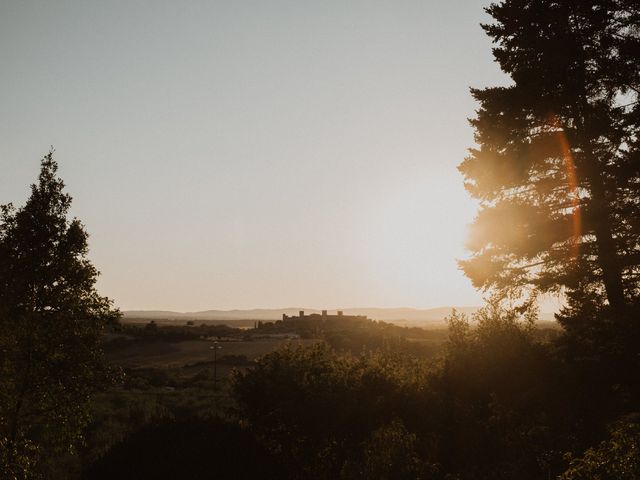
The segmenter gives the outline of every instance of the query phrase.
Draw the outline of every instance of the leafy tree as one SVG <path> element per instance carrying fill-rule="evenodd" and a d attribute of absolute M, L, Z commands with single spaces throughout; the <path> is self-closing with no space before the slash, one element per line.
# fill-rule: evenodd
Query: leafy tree
<path fill-rule="evenodd" d="M 640 478 L 640 426 L 637 415 L 633 415 L 618 422 L 612 430 L 609 438 L 603 441 L 595 448 L 588 449 L 582 457 L 574 458 L 570 457 L 570 466 L 559 479 L 564 480 L 603 480 L 607 479 L 630 480 Z"/>
<path fill-rule="evenodd" d="M 640 3 L 628 0 L 506 0 L 486 8 L 496 23 L 482 26 L 495 43 L 494 56 L 503 71 L 511 77 L 511 85 L 471 90 L 480 107 L 472 121 L 477 145 L 459 167 L 465 177 L 467 189 L 482 205 L 472 228 L 471 258 L 460 263 L 476 286 L 508 293 L 519 292 L 564 292 L 569 300 L 563 319 L 569 329 L 580 314 L 607 311 L 622 319 L 640 295 L 640 67 Z"/>
<path fill-rule="evenodd" d="M 541 478 L 549 468 L 555 468 L 568 437 L 566 432 L 573 430 L 566 406 L 576 404 L 568 401 L 564 385 L 565 377 L 552 355 L 551 346 L 537 341 L 531 312 L 521 316 L 515 309 L 506 309 L 495 299 L 473 315 L 473 327 L 465 316 L 455 312 L 448 318 L 449 338 L 440 379 L 434 386 L 441 393 L 444 406 L 440 433 L 442 445 L 439 458 L 447 472 L 456 473 L 462 478 Z"/>
<path fill-rule="evenodd" d="M 44 461 L 62 451 L 72 449 L 87 419 L 87 403 L 90 393 L 108 376 L 100 347 L 100 336 L 106 325 L 117 320 L 119 312 L 113 308 L 110 300 L 99 295 L 95 288 L 98 272 L 88 259 L 87 234 L 80 220 L 67 218 L 72 198 L 63 191 L 64 183 L 57 175 L 57 165 L 51 151 L 41 160 L 41 169 L 37 184 L 32 185 L 30 197 L 22 208 L 16 209 L 11 204 L 2 206 L 0 213 L 0 439 L 5 453 L 1 458 L 5 472 L 14 472 L 21 465 L 35 475 L 38 451 Z"/>
<path fill-rule="evenodd" d="M 427 381 L 427 367 L 425 362 L 388 352 L 370 353 L 357 357 L 337 354 L 323 343 L 309 348 L 286 347 L 261 357 L 252 368 L 244 372 L 237 372 L 232 381 L 232 391 L 240 416 L 247 420 L 253 431 L 266 442 L 272 451 L 282 455 L 295 478 L 422 478 L 414 472 L 431 470 L 431 462 L 417 438 L 403 426 L 414 428 L 432 418 L 432 412 L 425 413 L 425 399 L 430 394 L 423 388 Z M 384 450 L 378 447 L 385 441 L 389 442 Z"/>

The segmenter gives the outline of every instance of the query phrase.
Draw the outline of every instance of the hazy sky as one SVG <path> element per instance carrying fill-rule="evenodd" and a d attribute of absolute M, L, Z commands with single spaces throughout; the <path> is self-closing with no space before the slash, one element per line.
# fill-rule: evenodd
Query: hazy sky
<path fill-rule="evenodd" d="M 473 144 L 473 133 L 467 122 L 475 107 L 467 88 L 505 83 L 492 59 L 490 42 L 479 26 L 486 1 L 301 1 L 54 1 L 4 0 L 0 4 L 0 203 L 23 203 L 38 172 L 40 158 L 53 146 L 69 193 L 74 197 L 73 214 L 82 219 L 90 233 L 91 258 L 102 273 L 98 288 L 124 309 L 202 310 L 207 308 L 401 306 L 426 307 L 479 304 L 480 296 L 457 268 L 456 259 L 464 257 L 464 233 L 475 212 L 456 167 Z"/>

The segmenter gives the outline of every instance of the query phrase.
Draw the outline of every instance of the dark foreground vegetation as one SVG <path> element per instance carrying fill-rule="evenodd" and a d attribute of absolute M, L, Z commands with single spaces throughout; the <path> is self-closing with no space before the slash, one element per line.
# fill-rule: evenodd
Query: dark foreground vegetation
<path fill-rule="evenodd" d="M 51 458 L 44 451 L 24 478 L 68 478 L 170 478 L 413 479 L 527 479 L 550 478 L 577 479 L 635 479 L 640 475 L 640 383 L 637 377 L 638 360 L 618 349 L 617 355 L 574 355 L 568 336 L 539 330 L 531 319 L 493 304 L 486 307 L 471 321 L 455 313 L 449 318 L 449 329 L 438 333 L 442 339 L 438 352 L 418 354 L 403 350 L 402 341 L 360 351 L 336 350 L 320 339 L 309 345 L 293 340 L 249 361 L 251 340 L 245 343 L 249 356 L 219 357 L 217 382 L 213 381 L 213 362 L 191 363 L 187 357 L 181 367 L 124 368 L 114 385 L 94 395 L 88 410 L 91 418 L 74 453 Z M 153 334 L 139 326 L 139 338 L 127 341 L 166 344 L 174 332 Z M 247 330 L 237 330 L 234 334 L 248 336 Z M 208 346 L 214 343 L 207 338 L 200 341 Z M 223 348 L 232 342 L 218 341 Z M 113 351 L 124 347 L 111 344 Z"/>
<path fill-rule="evenodd" d="M 239 357 L 224 360 L 235 365 L 221 373 L 214 387 L 212 361 L 172 368 L 128 369 L 122 384 L 95 397 L 92 420 L 85 432 L 85 444 L 70 462 L 84 478 L 166 478 L 191 478 L 227 478 L 356 479 L 527 479 L 550 478 L 577 479 L 635 479 L 640 473 L 640 383 L 637 376 L 639 359 L 621 345 L 610 344 L 606 354 L 575 355 L 575 345 L 566 334 L 541 331 L 531 318 L 491 303 L 472 319 L 453 313 L 436 354 L 418 354 L 402 350 L 402 342 L 360 351 L 336 350 L 323 341 L 302 346 L 295 340 L 253 360 Z"/>
<path fill-rule="evenodd" d="M 95 291 L 97 271 L 88 259 L 88 238 L 81 221 L 67 219 L 72 198 L 65 194 L 52 153 L 43 158 L 40 176 L 23 208 L 4 205 L 0 211 L 0 479 L 136 478 L 422 479 L 453 480 L 508 479 L 640 479 L 640 93 L 640 5 L 630 0 L 549 1 L 507 0 L 487 9 L 496 23 L 484 27 L 495 42 L 495 59 L 513 82 L 507 86 L 472 91 L 481 106 L 472 122 L 478 144 L 461 166 L 468 190 L 482 203 L 470 244 L 472 257 L 461 265 L 476 286 L 494 294 L 472 321 L 452 312 L 447 331 L 423 331 L 370 321 L 337 321 L 330 325 L 272 323 L 248 331 L 220 326 L 122 326 L 111 301 Z M 536 324 L 535 300 L 542 293 L 562 294 L 567 303 L 557 317 L 561 330 L 541 330 Z"/>

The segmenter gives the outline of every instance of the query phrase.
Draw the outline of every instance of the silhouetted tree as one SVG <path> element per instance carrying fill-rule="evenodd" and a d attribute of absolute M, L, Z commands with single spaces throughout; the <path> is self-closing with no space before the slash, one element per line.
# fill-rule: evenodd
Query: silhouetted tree
<path fill-rule="evenodd" d="M 497 301 L 489 303 L 473 315 L 473 327 L 466 317 L 455 312 L 448 318 L 449 336 L 443 368 L 436 375 L 437 380 L 432 387 L 441 392 L 443 404 L 440 435 L 442 439 L 439 455 L 446 471 L 465 479 L 492 478 L 546 478 L 548 468 L 556 469 L 560 461 L 558 452 L 568 448 L 567 431 L 574 432 L 572 415 L 568 415 L 567 405 L 575 406 L 567 397 L 563 382 L 565 378 L 552 354 L 551 347 L 537 341 L 531 312 L 523 316 L 513 309 L 505 309 Z"/>
<path fill-rule="evenodd" d="M 486 8 L 496 23 L 482 26 L 496 44 L 494 55 L 502 70 L 511 77 L 511 85 L 471 90 L 480 107 L 472 121 L 477 145 L 459 168 L 465 177 L 467 189 L 482 205 L 472 229 L 472 258 L 460 263 L 477 287 L 501 291 L 564 292 L 570 300 L 562 318 L 569 328 L 575 327 L 573 320 L 585 312 L 608 312 L 621 319 L 638 299 L 640 291 L 640 133 L 640 3 L 632 0 L 506 0 Z"/>
<path fill-rule="evenodd" d="M 0 458 L 5 475 L 18 477 L 29 469 L 34 476 L 38 453 L 52 457 L 63 449 L 72 448 L 87 419 L 87 403 L 90 392 L 106 377 L 107 371 L 103 364 L 98 340 L 106 324 L 116 321 L 119 314 L 108 299 L 99 295 L 94 287 L 98 273 L 87 258 L 87 235 L 80 221 L 66 219 L 72 198 L 63 191 L 64 183 L 56 175 L 57 165 L 51 152 L 42 159 L 38 183 L 31 186 L 31 195 L 24 207 L 16 209 L 10 204 L 1 207 L 0 216 L 0 441 L 4 453 Z"/>

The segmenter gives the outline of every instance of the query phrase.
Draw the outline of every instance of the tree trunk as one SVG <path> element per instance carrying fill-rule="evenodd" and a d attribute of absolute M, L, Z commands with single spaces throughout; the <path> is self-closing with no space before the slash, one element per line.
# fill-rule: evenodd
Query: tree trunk
<path fill-rule="evenodd" d="M 618 249 L 613 235 L 608 203 L 604 183 L 600 173 L 595 171 L 591 178 L 592 194 L 592 206 L 594 214 L 594 228 L 598 253 L 598 259 L 602 272 L 602 278 L 608 302 L 616 313 L 622 313 L 626 306 L 626 302 L 619 258 L 617 253 Z"/>
<path fill-rule="evenodd" d="M 578 36 L 581 47 L 578 60 L 582 68 L 580 82 L 581 93 L 577 117 L 579 142 L 584 154 L 584 172 L 591 188 L 591 204 L 593 215 L 593 225 L 598 253 L 598 263 L 602 271 L 602 280 L 609 305 L 618 314 L 624 312 L 626 304 L 620 264 L 617 247 L 613 234 L 609 204 L 601 160 L 595 155 L 591 141 L 599 136 L 598 128 L 594 128 L 592 117 L 593 109 L 588 100 L 586 84 L 587 71 L 584 52 L 585 41 L 580 37 L 580 32 L 575 32 Z M 573 11 L 577 11 L 577 5 L 573 4 Z"/>

